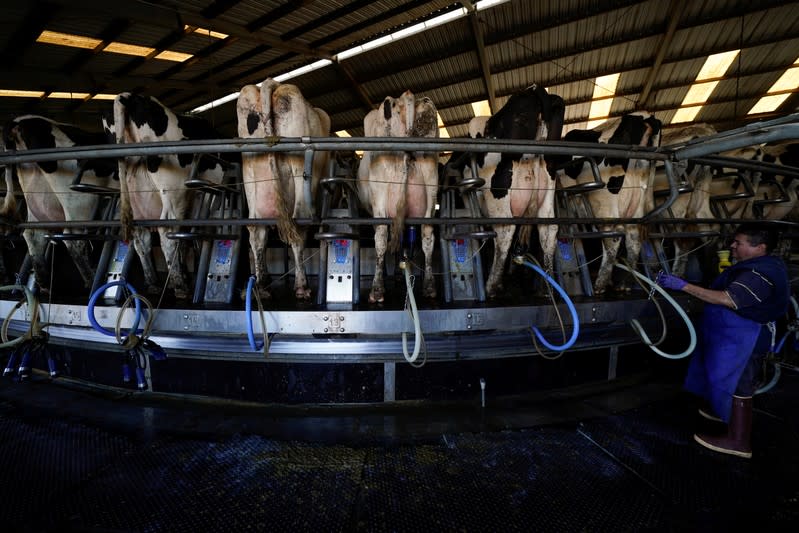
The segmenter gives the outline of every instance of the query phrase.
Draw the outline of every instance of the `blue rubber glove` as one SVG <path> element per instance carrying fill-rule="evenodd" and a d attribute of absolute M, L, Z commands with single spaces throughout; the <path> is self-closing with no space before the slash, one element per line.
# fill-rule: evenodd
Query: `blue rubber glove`
<path fill-rule="evenodd" d="M 657 277 L 656 283 L 662 287 L 673 290 L 681 290 L 687 285 L 687 281 L 684 280 L 676 276 L 671 275 L 664 272 L 660 272 Z"/>

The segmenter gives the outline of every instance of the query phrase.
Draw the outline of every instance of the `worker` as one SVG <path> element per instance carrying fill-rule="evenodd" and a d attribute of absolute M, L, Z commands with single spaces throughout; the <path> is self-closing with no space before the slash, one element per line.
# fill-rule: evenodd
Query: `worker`
<path fill-rule="evenodd" d="M 707 400 L 709 408 L 700 408 L 699 414 L 707 418 L 727 423 L 727 432 L 719 435 L 699 433 L 694 435 L 696 442 L 711 450 L 746 458 L 751 458 L 752 398 L 757 387 L 760 367 L 767 352 L 773 349 L 775 321 L 786 314 L 789 301 L 789 282 L 786 264 L 778 257 L 770 255 L 777 243 L 777 234 L 764 225 L 755 223 L 745 223 L 737 228 L 730 246 L 733 264 L 722 272 L 712 283 L 709 289 L 688 282 L 676 276 L 662 273 L 657 276 L 657 283 L 665 288 L 684 292 L 705 302 L 700 330 L 701 340 L 690 361 L 685 383 L 687 390 Z"/>

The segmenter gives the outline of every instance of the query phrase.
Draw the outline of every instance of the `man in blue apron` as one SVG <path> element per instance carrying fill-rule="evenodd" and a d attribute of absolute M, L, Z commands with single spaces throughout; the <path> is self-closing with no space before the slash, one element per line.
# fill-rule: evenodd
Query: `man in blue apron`
<path fill-rule="evenodd" d="M 689 391 L 706 399 L 716 416 L 702 409 L 700 413 L 703 417 L 722 421 L 728 424 L 727 434 L 717 435 L 695 434 L 694 439 L 703 446 L 712 450 L 747 458 L 751 457 L 752 397 L 757 386 L 758 370 L 764 356 L 771 349 L 772 333 L 767 325 L 786 314 L 789 301 L 789 282 L 786 265 L 780 258 L 769 255 L 776 245 L 776 235 L 764 226 L 752 223 L 739 226 L 730 247 L 734 264 L 723 271 L 708 289 L 689 283 L 678 277 L 662 273 L 658 276 L 657 283 L 665 288 L 685 292 L 705 302 L 701 326 L 701 339 L 690 363 L 684 386 Z"/>

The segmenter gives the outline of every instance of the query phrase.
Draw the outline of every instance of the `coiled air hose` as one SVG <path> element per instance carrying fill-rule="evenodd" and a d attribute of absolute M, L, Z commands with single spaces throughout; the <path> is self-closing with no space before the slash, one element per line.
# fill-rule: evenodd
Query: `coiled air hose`
<path fill-rule="evenodd" d="M 101 326 L 97 321 L 95 315 L 95 306 L 98 299 L 104 292 L 108 288 L 116 286 L 123 286 L 132 294 L 137 294 L 135 288 L 131 285 L 123 280 L 119 280 L 106 283 L 97 289 L 91 296 L 88 305 L 87 313 L 89 321 L 93 328 L 98 332 L 108 336 L 117 337 L 120 342 L 124 342 L 124 338 L 120 338 L 117 332 L 109 330 Z M 142 306 L 138 297 L 135 301 L 135 313 L 133 325 L 128 333 L 125 337 L 136 332 L 141 320 L 142 310 Z M 124 304 L 119 313 L 118 317 L 126 310 Z"/>
<path fill-rule="evenodd" d="M 547 283 L 556 290 L 567 305 L 572 317 L 573 329 L 571 336 L 563 345 L 557 346 L 550 343 L 545 339 L 540 331 L 536 326 L 532 326 L 533 331 L 540 342 L 550 350 L 562 352 L 570 348 L 575 342 L 579 334 L 580 325 L 577 313 L 573 303 L 568 295 L 560 285 L 539 266 L 522 256 L 518 256 L 513 259 L 517 264 L 521 264 L 533 270 L 544 278 Z"/>
<path fill-rule="evenodd" d="M 24 300 L 20 300 L 12 309 L 6 317 L 0 330 L 1 348 L 13 347 L 41 333 L 42 326 L 39 322 L 38 317 L 39 317 L 38 302 L 36 298 L 27 286 L 21 285 L 8 285 L 0 287 L 0 292 L 11 291 L 22 291 L 25 296 Z M 26 303 L 30 314 L 30 324 L 27 333 L 12 340 L 8 340 L 8 329 L 12 318 L 16 311 L 22 307 L 23 303 Z"/>

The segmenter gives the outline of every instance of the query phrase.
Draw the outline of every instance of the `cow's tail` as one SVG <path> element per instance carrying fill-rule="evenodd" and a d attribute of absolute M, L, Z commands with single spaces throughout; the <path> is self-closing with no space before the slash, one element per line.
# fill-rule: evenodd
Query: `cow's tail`
<path fill-rule="evenodd" d="M 283 183 L 279 174 L 277 160 L 278 152 L 266 153 L 269 172 L 267 179 L 274 179 L 274 192 L 276 207 L 278 213 L 277 228 L 280 240 L 288 244 L 297 244 L 302 242 L 302 236 L 293 219 L 293 211 L 287 204 L 283 189 Z M 277 137 L 279 133 L 276 129 L 272 98 L 273 94 L 279 83 L 269 78 L 262 83 L 260 92 L 264 129 L 267 139 Z"/>
<path fill-rule="evenodd" d="M 130 193 L 128 189 L 127 162 L 126 157 L 118 157 L 118 166 L 120 189 L 120 219 L 122 239 L 127 241 L 131 239 L 133 234 L 133 216 L 131 204 Z M 117 144 L 125 144 L 125 138 L 124 134 L 127 121 L 126 107 L 122 100 L 123 95 L 119 95 L 115 98 L 113 106 L 114 128 L 114 137 Z"/>

